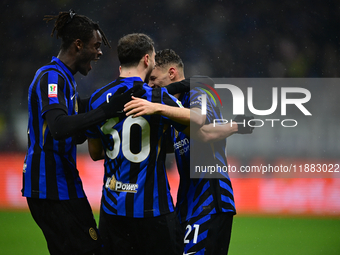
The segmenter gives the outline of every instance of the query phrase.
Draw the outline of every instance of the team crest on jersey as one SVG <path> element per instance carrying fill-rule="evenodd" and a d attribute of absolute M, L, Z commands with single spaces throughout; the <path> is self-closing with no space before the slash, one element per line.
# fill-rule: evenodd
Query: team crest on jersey
<path fill-rule="evenodd" d="M 97 240 L 98 238 L 97 233 L 94 228 L 91 227 L 89 230 L 89 233 L 91 237 L 93 240 Z"/>
<path fill-rule="evenodd" d="M 190 102 L 190 106 L 198 104 L 200 104 L 198 105 L 202 104 L 202 96 L 199 96 L 196 98 L 197 99 Z"/>
<path fill-rule="evenodd" d="M 48 87 L 48 97 L 50 98 L 57 97 L 58 85 L 56 84 L 49 84 Z"/>
<path fill-rule="evenodd" d="M 76 98 L 74 105 L 75 105 L 75 112 L 78 113 L 78 103 Z"/>
<path fill-rule="evenodd" d="M 118 182 L 113 174 L 112 177 L 107 179 L 105 186 L 107 188 L 113 191 L 121 192 L 136 193 L 138 188 L 138 184 L 127 183 L 123 183 L 119 181 Z"/>

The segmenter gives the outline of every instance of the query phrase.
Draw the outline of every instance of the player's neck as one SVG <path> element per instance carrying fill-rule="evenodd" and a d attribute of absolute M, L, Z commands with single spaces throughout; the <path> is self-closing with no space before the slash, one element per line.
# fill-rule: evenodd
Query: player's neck
<path fill-rule="evenodd" d="M 144 72 L 137 67 L 127 68 L 123 68 L 123 67 L 121 68 L 120 77 L 139 77 L 144 81 L 146 76 L 145 72 Z"/>
<path fill-rule="evenodd" d="M 172 84 L 174 82 L 178 82 L 184 80 L 185 78 L 185 76 L 183 75 L 179 76 L 179 75 L 174 78 L 176 79 L 171 80 Z"/>
<path fill-rule="evenodd" d="M 70 69 L 73 75 L 76 73 L 75 68 L 75 59 L 73 55 L 69 54 L 69 52 L 64 50 L 60 50 L 57 57 L 62 62 Z"/>

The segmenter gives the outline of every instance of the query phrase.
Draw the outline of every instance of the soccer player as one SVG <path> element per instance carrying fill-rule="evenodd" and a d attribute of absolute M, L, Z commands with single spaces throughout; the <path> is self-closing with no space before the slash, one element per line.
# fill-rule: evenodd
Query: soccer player
<path fill-rule="evenodd" d="M 99 230 L 103 238 L 104 248 L 104 254 L 167 254 L 171 255 L 183 253 L 183 234 L 173 205 L 165 167 L 166 148 L 163 133 L 167 126 L 170 120 L 159 115 L 132 117 L 122 116 L 110 119 L 97 126 L 97 130 L 88 133 L 93 138 L 88 141 L 90 155 L 95 160 L 102 158 L 104 148 L 105 160 L 104 166 L 105 171 L 100 213 Z M 133 33 L 120 38 L 117 48 L 120 65 L 120 76 L 116 80 L 93 93 L 89 102 L 89 109 L 95 109 L 105 103 L 110 96 L 123 86 L 130 88 L 142 84 L 145 91 L 144 98 L 149 101 L 179 107 L 177 99 L 168 94 L 165 88 L 151 89 L 146 83 L 155 65 L 155 53 L 153 40 L 149 36 L 139 33 Z"/>
<path fill-rule="evenodd" d="M 116 116 L 118 110 L 120 97 L 115 96 L 110 102 L 95 110 L 85 113 L 77 114 L 83 108 L 83 104 L 78 95 L 74 76 L 78 71 L 85 77 L 92 68 L 90 63 L 99 59 L 102 54 L 101 46 L 103 41 L 105 45 L 110 46 L 104 34 L 97 23 L 85 16 L 77 14 L 70 10 L 70 12 L 60 12 L 57 16 L 47 15 L 44 20 L 48 21 L 55 20 L 52 37 L 55 31 L 62 40 L 61 48 L 57 57 L 52 57 L 52 61 L 37 71 L 28 91 L 28 106 L 29 112 L 28 131 L 28 150 L 24 162 L 22 195 L 26 197 L 31 214 L 45 236 L 50 254 L 99 254 L 102 245 L 90 205 L 86 197 L 76 165 L 76 145 L 85 141 L 82 131 L 103 120 Z M 130 95 L 132 91 L 125 95 Z"/>
<path fill-rule="evenodd" d="M 206 176 L 196 179 L 190 178 L 190 148 L 200 148 L 193 153 L 196 159 L 195 165 L 212 165 L 227 166 L 225 155 L 225 149 L 226 145 L 225 138 L 235 133 L 251 133 L 253 128 L 242 126 L 233 121 L 233 125 L 225 125 L 217 127 L 218 132 L 212 131 L 213 126 L 205 125 L 192 134 L 188 133 L 197 139 L 191 139 L 183 132 L 172 129 L 172 136 L 177 165 L 180 176 L 180 181 L 176 209 L 185 234 L 184 241 L 184 254 L 227 254 L 229 246 L 233 216 L 236 213 L 232 187 L 228 174 L 221 174 L 219 178 L 210 178 Z M 156 58 L 156 66 L 151 74 L 149 83 L 151 87 L 163 87 L 171 83 L 171 91 L 175 93 L 173 82 L 187 83 L 189 87 L 189 80 L 184 80 L 184 65 L 179 56 L 172 50 L 157 51 Z M 191 108 L 191 113 L 201 113 L 201 95 L 206 93 L 203 90 L 196 88 L 187 93 L 179 93 L 175 95 L 185 107 Z M 126 104 L 125 109 L 128 115 L 133 114 L 138 115 L 140 110 L 148 114 L 159 113 L 158 109 L 163 106 L 144 102 L 140 99 L 135 99 Z M 209 124 L 214 119 L 223 119 L 220 111 L 207 95 L 207 115 L 201 115 L 201 124 Z M 252 118 L 239 116 L 236 120 L 241 123 L 243 119 L 248 120 Z M 197 81 L 210 82 L 210 79 L 197 79 Z M 172 112 L 169 108 L 167 110 L 162 112 Z M 191 127 L 191 131 L 196 130 Z"/>

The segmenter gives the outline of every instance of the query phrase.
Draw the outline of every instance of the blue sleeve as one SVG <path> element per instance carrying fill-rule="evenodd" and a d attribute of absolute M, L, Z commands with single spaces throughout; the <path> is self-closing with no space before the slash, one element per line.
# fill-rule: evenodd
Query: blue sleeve
<path fill-rule="evenodd" d="M 206 98 L 206 124 L 212 123 L 214 119 L 221 119 L 223 118 L 219 108 L 218 107 L 215 99 L 211 94 L 210 92 L 204 89 L 198 88 L 196 88 L 190 91 L 190 100 L 189 98 L 190 104 L 190 108 L 197 108 L 202 109 L 202 100 L 203 94 Z"/>
<path fill-rule="evenodd" d="M 41 105 L 40 106 L 42 110 L 41 115 L 45 114 L 49 110 L 58 108 L 68 113 L 68 102 L 65 96 L 64 89 L 65 85 L 65 81 L 63 77 L 58 73 L 54 71 L 50 71 L 45 73 L 41 78 L 37 87 L 37 93 Z"/>

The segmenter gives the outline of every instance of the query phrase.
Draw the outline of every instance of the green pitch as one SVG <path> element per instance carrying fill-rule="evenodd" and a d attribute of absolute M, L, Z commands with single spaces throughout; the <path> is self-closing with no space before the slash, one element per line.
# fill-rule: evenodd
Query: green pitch
<path fill-rule="evenodd" d="M 235 216 L 229 255 L 262 255 L 266 254 L 275 255 L 299 254 L 304 255 L 318 255 L 322 254 L 333 255 L 340 255 L 340 219 L 314 218 L 269 217 L 265 216 L 259 217 Z M 23 255 L 27 254 L 44 255 L 48 254 L 46 244 L 42 233 L 33 220 L 31 216 L 28 212 L 22 212 L 0 211 L 0 254 Z M 96 217 L 98 221 L 97 213 Z"/>

